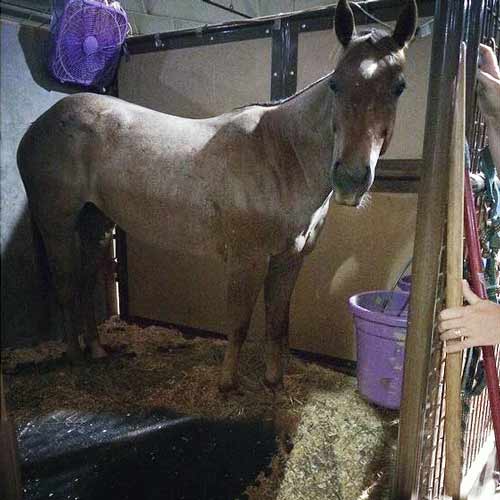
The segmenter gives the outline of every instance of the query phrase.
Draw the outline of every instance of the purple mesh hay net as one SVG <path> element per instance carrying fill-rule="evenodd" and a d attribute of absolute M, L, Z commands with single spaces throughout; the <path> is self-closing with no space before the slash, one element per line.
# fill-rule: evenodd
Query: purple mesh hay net
<path fill-rule="evenodd" d="M 117 2 L 109 3 L 105 1 L 93 0 L 65 0 L 63 9 L 55 7 L 51 28 L 52 34 L 52 45 L 49 60 L 49 66 L 53 75 L 57 80 L 89 87 L 100 88 L 105 87 L 110 84 L 113 79 L 119 60 L 122 46 L 125 40 L 128 30 L 128 20 L 125 12 Z"/>

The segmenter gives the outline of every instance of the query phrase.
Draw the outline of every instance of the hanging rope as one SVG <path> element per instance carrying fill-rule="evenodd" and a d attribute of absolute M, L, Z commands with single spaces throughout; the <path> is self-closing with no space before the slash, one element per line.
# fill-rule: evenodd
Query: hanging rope
<path fill-rule="evenodd" d="M 416 35 L 415 36 L 419 38 L 423 38 L 428 36 L 432 34 L 432 26 L 434 21 L 435 20 L 431 19 L 417 27 Z M 381 20 L 372 14 L 363 7 L 355 2 L 351 4 L 357 8 L 370 19 L 380 25 L 392 31 L 393 27 L 387 23 Z"/>

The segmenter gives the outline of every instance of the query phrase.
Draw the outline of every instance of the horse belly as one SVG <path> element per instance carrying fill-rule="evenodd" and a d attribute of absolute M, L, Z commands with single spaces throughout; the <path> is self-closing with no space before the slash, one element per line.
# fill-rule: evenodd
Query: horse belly
<path fill-rule="evenodd" d="M 207 201 L 203 203 L 190 204 L 188 195 L 185 200 L 173 199 L 167 197 L 160 199 L 137 195 L 128 197 L 124 203 L 124 197 L 117 193 L 110 192 L 101 207 L 102 211 L 125 231 L 139 241 L 168 250 L 198 255 L 220 255 L 224 253 L 224 234 L 222 222 L 217 213 L 216 209 Z"/>
<path fill-rule="evenodd" d="M 180 158 L 161 156 L 149 161 L 139 154 L 129 150 L 127 158 L 115 159 L 106 165 L 102 165 L 96 178 L 95 197 L 96 203 L 104 213 L 123 229 L 140 241 L 166 249 L 195 254 L 220 254 L 223 250 L 223 226 L 217 203 L 221 196 L 217 181 L 210 190 L 207 181 L 200 175 L 196 175 L 197 170 L 194 161 Z"/>

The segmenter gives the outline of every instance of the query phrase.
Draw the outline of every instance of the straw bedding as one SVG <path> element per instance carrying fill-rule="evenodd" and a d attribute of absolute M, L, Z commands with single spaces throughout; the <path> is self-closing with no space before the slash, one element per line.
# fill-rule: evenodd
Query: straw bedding
<path fill-rule="evenodd" d="M 285 390 L 277 394 L 265 388 L 261 380 L 264 372 L 262 343 L 247 341 L 242 352 L 240 370 L 241 390 L 236 394 L 224 396 L 217 391 L 217 381 L 226 341 L 184 335 L 175 330 L 153 326 L 144 328 L 112 318 L 100 326 L 101 340 L 113 354 L 108 360 L 91 362 L 83 366 L 71 366 L 62 360 L 64 346 L 58 342 L 45 343 L 30 349 L 3 350 L 2 355 L 2 371 L 6 374 L 8 406 L 17 425 L 22 425 L 34 417 L 66 409 L 88 411 L 146 412 L 157 409 L 173 410 L 182 414 L 221 420 L 261 419 L 272 423 L 276 431 L 278 450 L 267 469 L 261 472 L 247 489 L 243 497 L 253 500 L 277 499 L 282 500 L 331 499 L 346 500 L 383 499 L 387 497 L 397 432 L 397 413 L 378 409 L 364 401 L 357 393 L 355 379 L 316 364 L 290 358 L 285 379 Z"/>

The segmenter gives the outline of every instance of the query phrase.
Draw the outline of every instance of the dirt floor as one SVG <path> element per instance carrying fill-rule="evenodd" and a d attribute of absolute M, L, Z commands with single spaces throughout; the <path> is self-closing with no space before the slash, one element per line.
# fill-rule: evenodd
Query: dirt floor
<path fill-rule="evenodd" d="M 377 408 L 363 400 L 357 392 L 355 378 L 291 357 L 285 379 L 285 390 L 277 394 L 269 390 L 262 383 L 264 369 L 261 343 L 249 342 L 244 346 L 241 359 L 241 389 L 238 394 L 223 396 L 217 391 L 217 381 L 226 341 L 184 335 L 177 331 L 154 326 L 143 328 L 112 318 L 100 327 L 102 341 L 113 354 L 108 360 L 94 361 L 82 366 L 70 366 L 63 359 L 64 346 L 58 342 L 46 343 L 31 349 L 3 350 L 2 355 L 2 371 L 6 374 L 8 406 L 17 426 L 21 427 L 32 419 L 62 411 L 109 412 L 144 414 L 157 410 L 227 422 L 260 421 L 267 422 L 275 428 L 278 452 L 241 497 L 253 500 L 282 499 L 292 500 L 329 499 L 346 500 L 387 499 L 397 435 L 397 412 Z"/>

